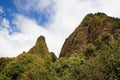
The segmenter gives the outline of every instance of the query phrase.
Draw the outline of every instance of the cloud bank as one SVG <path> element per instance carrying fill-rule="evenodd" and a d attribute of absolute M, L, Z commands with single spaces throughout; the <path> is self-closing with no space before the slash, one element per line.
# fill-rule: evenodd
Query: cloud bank
<path fill-rule="evenodd" d="M 27 0 L 15 0 L 14 3 L 19 12 L 21 12 L 14 15 L 15 18 L 11 21 L 4 17 L 5 18 L 0 17 L 2 23 L 0 23 L 0 42 L 1 46 L 0 51 L 0 57 L 5 56 L 16 56 L 24 51 L 28 51 L 35 43 L 36 40 L 38 36 L 43 35 L 46 37 L 46 40 L 49 50 L 55 52 L 56 55 L 59 56 L 60 51 L 63 44 L 65 40 L 73 31 L 80 23 L 86 14 L 91 13 L 100 12 L 104 12 L 109 15 L 112 16 L 116 17 L 120 17 L 120 7 L 118 7 L 120 2 L 119 0 L 110 0 L 112 1 L 107 0 L 103 1 L 105 0 L 35 0 L 31 1 Z M 24 13 L 30 14 L 31 11 L 33 11 L 46 15 L 49 21 L 47 22 L 43 25 L 38 24 L 36 20 L 32 18 L 32 19 L 24 15 Z M 9 33 L 11 29 L 10 22 L 15 25 L 19 32 L 14 32 L 13 34 L 9 34 Z M 2 8 L 0 8 L 0 14 L 2 11 L 2 13 L 4 12 Z"/>

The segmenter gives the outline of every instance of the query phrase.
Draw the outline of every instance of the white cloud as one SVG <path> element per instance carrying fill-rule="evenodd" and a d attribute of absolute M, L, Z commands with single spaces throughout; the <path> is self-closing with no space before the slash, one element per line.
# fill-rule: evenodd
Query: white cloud
<path fill-rule="evenodd" d="M 53 2 L 55 1 L 51 0 L 33 0 L 31 1 L 27 0 L 18 0 L 14 1 L 14 2 L 19 11 L 23 11 L 24 12 L 29 13 L 29 11 L 35 11 L 44 13 L 47 11 L 49 10 L 46 10 L 51 8 L 49 7 L 51 7 Z M 48 13 L 46 13 L 46 14 L 47 14 Z"/>
<path fill-rule="evenodd" d="M 34 20 L 30 20 L 30 19 L 26 17 L 21 15 L 17 15 L 16 17 L 16 21 L 15 19 L 14 24 L 16 24 L 16 25 L 21 32 L 22 33 L 18 33 L 23 35 L 25 35 L 21 37 L 26 39 L 24 40 L 27 40 L 27 42 L 23 41 L 24 42 L 27 44 L 25 45 L 21 45 L 21 47 L 23 46 L 27 49 L 24 50 L 27 51 L 34 45 L 37 38 L 38 37 L 41 35 L 44 35 L 46 39 L 46 41 L 50 51 L 54 51 L 54 52 L 58 53 L 61 46 L 60 47 L 62 40 L 61 41 L 62 37 L 62 36 L 53 31 L 48 28 L 46 28 L 37 24 Z M 22 38 L 21 40 L 18 36 L 17 39 L 19 40 L 18 43 L 21 42 Z M 13 37 L 17 38 L 16 37 L 18 34 Z M 57 56 L 60 54 L 56 54 Z M 30 43 L 27 43 L 28 41 Z"/>
<path fill-rule="evenodd" d="M 19 14 L 17 15 L 16 16 L 13 22 L 17 27 L 20 31 L 20 33 L 15 33 L 11 35 L 7 34 L 9 33 L 7 29 L 0 30 L 0 37 L 1 41 L 0 44 L 5 46 L 3 46 L 0 50 L 0 53 L 4 53 L 5 54 L 0 54 L 0 56 L 15 56 L 22 52 L 23 51 L 27 51 L 34 45 L 36 40 L 38 36 L 43 35 L 46 37 L 47 44 L 49 48 L 49 50 L 55 52 L 58 57 L 60 50 L 65 40 L 65 37 L 66 39 L 80 23 L 86 14 L 91 13 L 100 12 L 104 12 L 111 16 L 120 17 L 120 8 L 118 7 L 120 2 L 118 1 L 120 0 L 110 0 L 112 1 L 104 0 L 35 0 L 31 1 L 27 0 L 16 0 L 15 3 L 18 9 L 29 13 L 30 10 L 37 10 L 46 14 L 48 14 L 45 12 L 50 12 L 52 15 L 49 16 L 50 20 L 45 26 L 38 25 L 36 21 L 32 19 L 30 19 L 25 16 Z M 6 19 L 5 23 L 9 24 L 9 23 Z M 51 13 L 51 9 L 53 13 L 54 11 L 54 14 Z M 21 1 L 23 2 L 20 2 Z"/>
<path fill-rule="evenodd" d="M 16 49 L 18 47 L 15 47 L 13 43 L 15 42 L 12 40 L 11 41 L 12 37 L 7 33 L 9 33 L 7 29 L 3 28 L 4 29 L 0 30 L 0 40 L 1 38 L 0 43 L 1 47 L 0 48 L 0 57 L 6 56 L 10 56 L 8 57 L 13 56 L 17 56 L 17 54 L 15 54 L 19 51 Z"/>
<path fill-rule="evenodd" d="M 2 21 L 2 26 L 5 28 L 10 28 L 9 23 L 9 21 L 5 18 L 3 18 Z"/>
<path fill-rule="evenodd" d="M 0 5 L 0 13 L 3 13 L 3 9 Z"/>
<path fill-rule="evenodd" d="M 51 25 L 52 29 L 57 31 L 58 32 L 62 33 L 61 32 L 61 31 L 66 32 L 67 32 L 67 33 L 72 31 L 80 22 L 84 16 L 88 13 L 93 12 L 95 12 L 96 8 L 94 8 L 93 3 L 89 1 L 72 0 L 70 1 L 66 0 L 62 0 L 60 1 L 56 1 L 55 11 L 55 15 L 52 17 L 53 23 Z M 59 31 L 58 29 L 59 26 Z"/>
<path fill-rule="evenodd" d="M 81 21 L 87 13 L 96 12 L 96 9 L 98 8 L 94 8 L 94 4 L 92 2 L 88 1 L 72 0 L 71 1 L 65 0 L 62 0 L 54 2 L 56 3 L 54 10 L 55 14 L 52 18 L 51 20 L 53 21 L 47 25 L 49 30 L 53 32 L 55 34 L 54 37 L 55 38 L 57 38 L 55 45 L 54 42 L 55 42 L 53 39 L 53 45 L 57 46 L 56 47 L 56 48 L 50 50 L 53 50 L 56 54 L 58 56 L 60 52 L 62 46 L 65 40 L 65 38 L 67 38 L 80 23 Z M 49 48 L 51 47 L 53 46 L 49 46 Z M 86 6 L 87 5 L 89 6 Z"/>
<path fill-rule="evenodd" d="M 4 24 L 6 27 L 3 27 L 0 31 L 0 40 L 1 38 L 0 44 L 3 45 L 0 49 L 1 54 L 0 55 L 1 56 L 16 56 L 21 53 L 23 52 L 21 51 L 27 51 L 34 45 L 37 38 L 40 34 L 42 34 L 42 30 L 44 33 L 44 29 L 43 29 L 34 22 L 35 21 L 30 20 L 27 18 L 23 16 L 19 15 L 17 15 L 15 20 L 14 22 L 21 32 L 19 33 L 17 33 L 17 32 L 11 35 L 9 35 L 9 29 L 8 31 L 6 24 Z M 6 23 L 6 20 L 2 20 L 5 22 Z M 40 33 L 38 33 L 39 31 Z"/>
<path fill-rule="evenodd" d="M 120 0 L 97 0 L 98 4 L 99 4 L 102 11 L 111 16 L 118 17 L 120 17 L 120 7 L 119 6 Z"/>

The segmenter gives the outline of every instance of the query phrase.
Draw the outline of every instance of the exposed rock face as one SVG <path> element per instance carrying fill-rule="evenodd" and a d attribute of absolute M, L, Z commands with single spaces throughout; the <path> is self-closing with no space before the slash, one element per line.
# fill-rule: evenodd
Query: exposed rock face
<path fill-rule="evenodd" d="M 107 44 L 108 41 L 113 39 L 114 37 L 115 39 L 115 35 L 114 35 L 116 31 L 116 30 L 120 29 L 120 20 L 118 18 L 114 18 L 110 17 L 103 13 L 97 13 L 95 14 L 89 14 L 85 17 L 81 23 L 75 30 L 66 40 L 62 48 L 60 55 L 60 57 L 64 57 L 68 56 L 72 53 L 76 51 L 81 51 L 79 52 L 85 53 L 85 46 L 89 44 L 91 44 L 95 46 L 97 48 L 101 47 L 98 45 L 102 43 L 99 43 L 99 40 L 102 40 L 100 41 L 105 43 L 104 44 Z M 106 40 L 106 43 L 105 42 Z"/>

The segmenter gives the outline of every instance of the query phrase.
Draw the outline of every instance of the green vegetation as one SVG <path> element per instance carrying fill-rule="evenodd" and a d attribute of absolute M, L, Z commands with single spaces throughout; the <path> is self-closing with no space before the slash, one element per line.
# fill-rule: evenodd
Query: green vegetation
<path fill-rule="evenodd" d="M 53 52 L 49 52 L 49 51 L 46 44 L 45 39 L 42 35 L 38 38 L 36 43 L 28 52 L 24 52 L 16 57 L 17 58 L 0 58 L 0 80 L 120 80 L 120 19 L 116 18 L 110 17 L 103 13 L 97 13 L 95 14 L 89 14 L 85 17 L 81 23 L 70 36 L 66 40 L 62 48 L 59 59 L 57 58 Z"/>

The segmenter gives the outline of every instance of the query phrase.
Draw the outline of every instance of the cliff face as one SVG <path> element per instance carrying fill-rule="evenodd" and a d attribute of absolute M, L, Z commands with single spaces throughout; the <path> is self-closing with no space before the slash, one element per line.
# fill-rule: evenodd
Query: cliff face
<path fill-rule="evenodd" d="M 109 41 L 116 38 L 115 34 L 117 29 L 118 31 L 120 28 L 120 21 L 119 19 L 110 17 L 103 13 L 97 13 L 95 14 L 89 14 L 85 17 L 81 23 L 75 30 L 66 40 L 62 48 L 60 55 L 60 57 L 63 57 L 68 56 L 74 52 L 78 52 L 77 51 L 84 53 L 86 52 L 86 46 L 90 44 L 91 45 L 97 49 L 100 48 L 100 44 L 102 43 L 106 44 L 110 44 L 107 42 Z"/>

